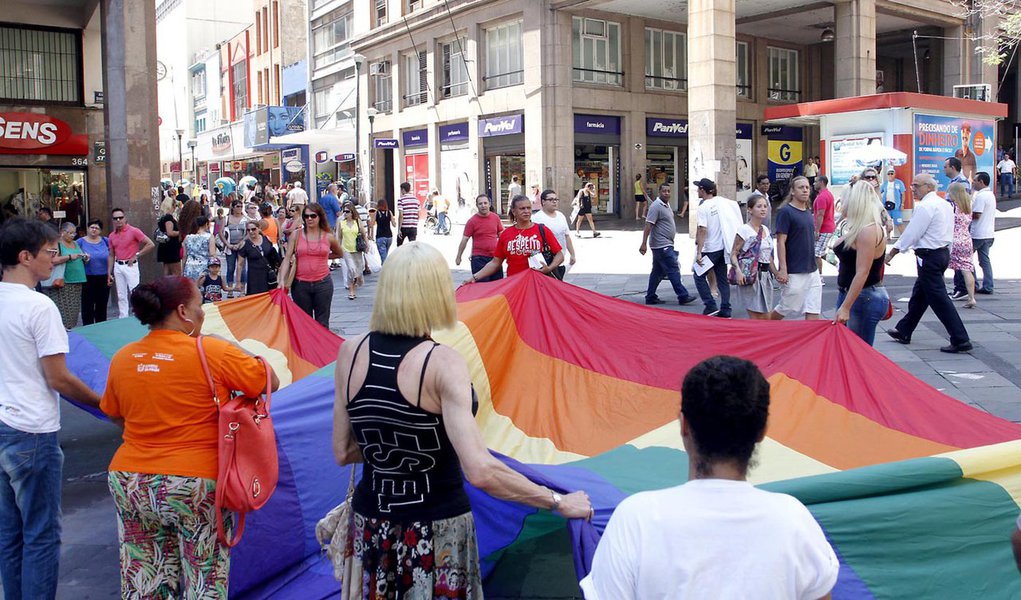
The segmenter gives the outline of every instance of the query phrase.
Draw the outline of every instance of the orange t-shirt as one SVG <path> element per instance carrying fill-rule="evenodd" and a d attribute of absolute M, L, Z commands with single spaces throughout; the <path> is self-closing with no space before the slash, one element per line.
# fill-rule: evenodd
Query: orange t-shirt
<path fill-rule="evenodd" d="M 112 459 L 109 470 L 216 479 L 218 468 L 218 425 L 217 410 L 201 366 L 195 339 L 179 331 L 154 330 L 142 339 L 119 350 L 112 359 L 106 388 L 100 407 L 108 416 L 124 418 L 123 442 Z M 214 338 L 203 338 L 204 349 L 220 401 L 227 400 L 232 389 L 253 397 L 265 389 L 266 374 L 261 362 L 227 341 Z"/>
<path fill-rule="evenodd" d="M 278 224 L 275 218 L 269 217 L 271 218 L 263 218 L 263 220 L 266 224 L 266 228 L 261 233 L 270 240 L 272 244 L 276 245 L 278 242 Z"/>

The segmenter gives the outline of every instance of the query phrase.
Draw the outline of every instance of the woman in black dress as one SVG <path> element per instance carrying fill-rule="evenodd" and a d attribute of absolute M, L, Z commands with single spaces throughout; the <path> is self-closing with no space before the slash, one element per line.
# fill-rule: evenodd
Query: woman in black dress
<path fill-rule="evenodd" d="M 591 182 L 587 182 L 579 191 L 575 199 L 575 204 L 579 209 L 574 226 L 577 236 L 580 237 L 580 227 L 584 218 L 586 219 L 592 231 L 593 237 L 599 237 L 600 233 L 596 231 L 592 215 L 593 205 L 593 200 L 595 196 L 595 185 Z"/>
<path fill-rule="evenodd" d="M 161 208 L 164 214 L 158 222 L 158 231 L 164 235 L 157 235 L 157 250 L 156 255 L 157 261 L 163 265 L 162 272 L 163 276 L 174 275 L 180 276 L 182 272 L 181 255 L 181 234 L 178 222 L 174 215 L 176 203 L 171 197 L 163 201 Z"/>
<path fill-rule="evenodd" d="M 244 243 L 238 252 L 238 270 L 243 273 L 247 265 L 247 279 L 246 296 L 266 292 L 277 287 L 276 272 L 280 264 L 279 255 L 274 245 L 261 233 L 265 225 L 265 221 L 248 221 L 245 225 L 247 237 Z"/>

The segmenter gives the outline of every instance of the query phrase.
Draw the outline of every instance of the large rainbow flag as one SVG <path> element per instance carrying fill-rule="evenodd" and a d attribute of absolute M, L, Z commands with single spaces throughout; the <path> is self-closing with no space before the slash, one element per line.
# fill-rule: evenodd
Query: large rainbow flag
<path fill-rule="evenodd" d="M 915 379 L 843 328 L 824 322 L 726 321 L 649 308 L 610 298 L 532 273 L 458 289 L 459 325 L 453 330 L 435 333 L 436 340 L 456 347 L 467 359 L 480 400 L 478 422 L 491 449 L 504 461 L 535 481 L 563 491 L 587 490 L 597 510 L 593 523 L 575 522 L 495 499 L 469 486 L 489 595 L 543 598 L 581 596 L 576 581 L 586 573 L 599 536 L 617 503 L 631 493 L 680 484 L 686 480 L 687 459 L 681 445 L 677 420 L 680 382 L 689 368 L 710 355 L 731 354 L 755 361 L 772 384 L 770 423 L 750 479 L 767 489 L 793 494 L 806 504 L 822 526 L 842 562 L 834 598 L 1021 598 L 1021 582 L 1008 543 L 1021 500 L 1021 427 L 959 403 Z M 274 365 L 286 365 L 292 383 L 273 396 L 282 472 L 279 489 L 264 509 L 250 516 L 244 539 L 233 555 L 231 596 L 237 598 L 337 598 L 331 567 L 321 557 L 313 535 L 316 521 L 344 498 L 348 471 L 334 465 L 331 449 L 332 361 L 341 340 L 314 325 L 279 292 L 220 304 L 208 310 L 206 328 L 276 357 Z M 71 368 L 97 389 L 106 381 L 102 366 L 117 348 L 145 332 L 124 320 L 75 330 Z"/>

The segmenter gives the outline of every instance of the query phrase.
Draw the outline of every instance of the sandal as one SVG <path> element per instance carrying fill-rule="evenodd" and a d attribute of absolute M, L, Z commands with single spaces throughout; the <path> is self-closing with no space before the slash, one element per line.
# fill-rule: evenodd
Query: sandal
<path fill-rule="evenodd" d="M 968 301 L 964 306 L 964 308 L 971 309 L 975 308 L 977 306 L 977 302 L 973 301 Z"/>
<path fill-rule="evenodd" d="M 353 294 L 349 294 L 348 297 L 349 300 L 353 300 L 357 297 Z"/>

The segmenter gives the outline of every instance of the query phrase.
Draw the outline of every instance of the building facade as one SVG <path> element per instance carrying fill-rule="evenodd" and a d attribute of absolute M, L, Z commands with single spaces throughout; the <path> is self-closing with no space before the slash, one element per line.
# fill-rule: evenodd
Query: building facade
<path fill-rule="evenodd" d="M 597 187 L 597 214 L 634 215 L 633 182 L 638 173 L 652 186 L 710 176 L 730 198 L 747 194 L 756 174 L 769 169 L 771 139 L 800 140 L 801 154 L 784 159 L 792 163 L 820 153 L 814 128 L 763 128 L 762 111 L 771 105 L 901 90 L 949 95 L 957 83 L 996 82 L 995 71 L 974 58 L 973 43 L 961 39 L 965 21 L 953 15 L 951 4 L 941 0 L 894 2 L 874 0 L 828 3 L 773 2 L 760 4 L 690 0 L 686 7 L 664 0 L 601 0 L 528 2 L 463 0 L 376 0 L 357 4 L 353 12 L 354 29 L 369 28 L 352 42 L 353 51 L 366 57 L 369 68 L 359 73 L 362 131 L 368 129 L 371 107 L 373 140 L 362 149 L 361 161 L 371 167 L 376 197 L 391 196 L 401 181 L 410 180 L 420 197 L 435 188 L 449 198 L 470 201 L 478 193 L 487 193 L 505 213 L 511 181 L 557 190 L 563 198 L 590 181 Z"/>

